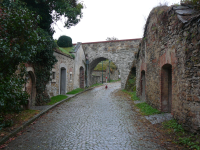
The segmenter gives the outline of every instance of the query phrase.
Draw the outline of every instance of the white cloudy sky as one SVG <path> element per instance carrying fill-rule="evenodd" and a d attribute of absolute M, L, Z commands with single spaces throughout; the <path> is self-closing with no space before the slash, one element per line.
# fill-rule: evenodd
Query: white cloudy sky
<path fill-rule="evenodd" d="M 69 29 L 63 27 L 65 18 L 53 25 L 55 30 L 54 39 L 58 39 L 62 35 L 66 35 L 72 38 L 73 43 L 82 42 L 82 43 L 86 42 L 105 41 L 107 37 L 116 37 L 120 40 L 123 39 L 127 39 L 142 38 L 143 34 L 143 29 L 145 22 L 145 18 L 147 18 L 149 14 L 153 7 L 157 6 L 161 1 L 161 3 L 166 2 L 163 0 L 82 0 L 86 7 L 83 11 L 83 17 L 81 21 L 77 25 L 72 27 Z M 180 2 L 180 0 L 166 0 L 169 5 Z"/>

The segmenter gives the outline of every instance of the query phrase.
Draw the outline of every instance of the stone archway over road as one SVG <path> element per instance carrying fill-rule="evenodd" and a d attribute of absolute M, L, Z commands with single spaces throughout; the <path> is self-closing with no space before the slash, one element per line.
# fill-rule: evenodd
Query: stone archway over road
<path fill-rule="evenodd" d="M 115 63 L 120 72 L 121 80 L 121 88 L 125 89 L 125 84 L 129 73 L 131 68 L 133 65 L 135 58 L 135 54 L 137 54 L 138 50 L 139 42 L 140 44 L 141 39 L 129 39 L 125 40 L 107 41 L 98 42 L 84 43 L 81 44 L 85 53 L 85 55 L 87 55 L 89 59 L 89 68 L 88 70 L 89 74 L 87 79 L 89 82 L 90 85 L 91 74 L 93 70 L 99 62 L 104 61 L 102 60 L 108 59 Z"/>

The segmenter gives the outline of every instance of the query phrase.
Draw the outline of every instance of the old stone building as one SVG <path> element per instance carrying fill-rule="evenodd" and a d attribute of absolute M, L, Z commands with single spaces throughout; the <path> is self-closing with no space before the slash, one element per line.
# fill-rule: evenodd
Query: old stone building
<path fill-rule="evenodd" d="M 152 10 L 149 16 L 145 27 L 144 36 L 140 44 L 136 62 L 136 79 L 137 95 L 144 101 L 163 112 L 168 112 L 172 114 L 187 130 L 195 131 L 200 131 L 200 41 L 200 13 L 189 6 L 175 6 L 167 7 L 163 7 L 157 7 Z"/>
<path fill-rule="evenodd" d="M 83 51 L 79 44 L 77 44 L 73 53 L 75 56 L 75 58 L 74 58 L 69 55 L 63 53 L 57 50 L 55 50 L 54 55 L 58 61 L 54 66 L 54 67 L 52 70 L 52 79 L 47 85 L 47 92 L 50 97 L 55 96 L 60 94 L 64 95 L 68 92 L 74 90 L 72 89 L 80 88 L 84 88 L 85 86 L 85 66 L 84 64 L 85 60 L 85 56 Z"/>
<path fill-rule="evenodd" d="M 47 91 L 50 97 L 55 96 L 60 94 L 64 95 L 69 91 L 73 90 L 74 72 L 74 62 L 73 58 L 68 55 L 65 54 L 55 50 L 54 55 L 58 61 L 54 66 L 52 70 L 52 80 L 48 82 L 50 83 L 48 84 L 47 85 Z"/>

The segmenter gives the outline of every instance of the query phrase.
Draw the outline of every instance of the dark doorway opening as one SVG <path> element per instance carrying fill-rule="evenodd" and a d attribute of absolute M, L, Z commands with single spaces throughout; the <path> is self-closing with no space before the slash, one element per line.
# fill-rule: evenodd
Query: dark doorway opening
<path fill-rule="evenodd" d="M 161 111 L 164 112 L 171 112 L 172 95 L 172 65 L 168 64 L 167 64 L 163 66 L 161 70 Z"/>
<path fill-rule="evenodd" d="M 134 67 L 132 67 L 127 80 L 126 83 L 125 89 L 128 91 L 132 91 L 130 92 L 135 91 L 136 91 L 136 68 Z"/>
<path fill-rule="evenodd" d="M 146 79 L 145 81 L 145 72 L 144 69 L 141 73 L 141 100 L 144 101 L 146 100 L 145 95 Z"/>
<path fill-rule="evenodd" d="M 84 88 L 84 78 L 85 80 L 84 75 L 84 68 L 82 67 L 80 67 L 80 76 L 79 74 L 80 82 L 80 88 Z"/>
<path fill-rule="evenodd" d="M 60 93 L 61 95 L 65 95 L 66 93 L 66 69 L 65 68 L 61 68 L 61 75 L 60 80 L 61 78 L 60 83 Z"/>

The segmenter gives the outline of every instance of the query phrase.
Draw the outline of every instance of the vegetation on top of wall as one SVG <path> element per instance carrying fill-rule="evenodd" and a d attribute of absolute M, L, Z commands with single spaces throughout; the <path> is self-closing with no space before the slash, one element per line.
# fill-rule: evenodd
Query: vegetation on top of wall
<path fill-rule="evenodd" d="M 64 53 L 68 55 L 73 57 L 74 59 L 75 57 L 75 55 L 69 52 L 72 52 L 74 50 L 74 46 L 72 47 L 59 47 L 59 50 Z"/>
<path fill-rule="evenodd" d="M 193 6 L 194 8 L 200 10 L 200 4 L 199 0 L 181 0 L 181 3 Z"/>
<path fill-rule="evenodd" d="M 105 60 L 107 61 L 103 61 L 103 70 L 106 70 L 109 66 L 109 60 Z M 98 71 L 102 70 L 102 62 L 98 63 L 96 67 L 95 66 L 94 70 Z M 117 69 L 117 67 L 111 60 L 110 65 L 110 70 L 111 72 L 116 69 Z"/>
<path fill-rule="evenodd" d="M 57 45 L 60 47 L 72 47 L 72 41 L 71 37 L 63 35 L 62 37 L 61 35 L 57 41 Z"/>

